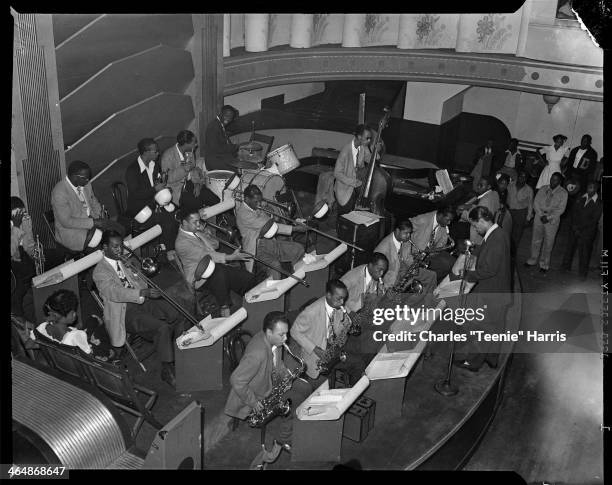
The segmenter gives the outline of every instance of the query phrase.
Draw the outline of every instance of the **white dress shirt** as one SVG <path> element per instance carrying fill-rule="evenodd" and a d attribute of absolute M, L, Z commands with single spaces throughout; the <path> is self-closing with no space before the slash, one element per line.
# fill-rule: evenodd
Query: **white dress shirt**
<path fill-rule="evenodd" d="M 353 142 L 351 144 L 352 153 L 353 157 L 354 166 L 357 166 L 359 150 L 360 147 L 355 147 L 354 139 Z"/>
<path fill-rule="evenodd" d="M 149 162 L 148 166 L 145 166 L 145 165 L 140 156 L 138 158 L 138 162 L 140 169 L 141 174 L 142 172 L 146 171 L 150 182 L 151 186 L 154 187 L 153 175 L 155 164 L 153 160 Z"/>
<path fill-rule="evenodd" d="M 584 207 L 590 202 L 588 201 L 593 201 L 595 204 L 598 199 L 598 194 L 596 193 L 591 197 L 589 198 L 588 194 L 586 193 L 582 196 L 585 200 Z"/>
<path fill-rule="evenodd" d="M 573 168 L 578 168 L 578 165 L 579 167 L 583 155 L 586 153 L 587 149 L 578 149 L 576 153 L 573 165 Z"/>
<path fill-rule="evenodd" d="M 327 302 L 327 300 L 325 300 L 325 309 L 327 317 L 326 320 L 326 334 L 329 338 L 331 331 L 333 331 L 333 318 L 335 310 L 335 309 L 330 306 Z M 330 326 L 331 328 L 332 330 L 330 330 Z"/>
<path fill-rule="evenodd" d="M 493 231 L 494 230 L 499 227 L 497 224 L 493 224 L 486 232 L 483 238 L 484 240 L 485 242 L 489 236 Z"/>

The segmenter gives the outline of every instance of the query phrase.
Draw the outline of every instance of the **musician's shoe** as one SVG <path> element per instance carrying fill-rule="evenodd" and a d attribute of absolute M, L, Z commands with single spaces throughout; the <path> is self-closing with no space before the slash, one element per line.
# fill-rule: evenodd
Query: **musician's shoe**
<path fill-rule="evenodd" d="M 541 268 L 539 270 L 540 273 L 545 274 L 549 271 L 547 270 L 549 269 Z"/>
<path fill-rule="evenodd" d="M 469 362 L 469 361 L 466 360 L 462 361 L 456 361 L 455 364 L 458 367 L 466 369 L 470 371 L 471 372 L 478 372 L 480 368 L 473 365 Z"/>
<path fill-rule="evenodd" d="M 535 262 L 534 264 L 530 264 L 527 262 L 525 262 L 524 265 L 524 267 L 530 268 L 536 266 Z"/>
<path fill-rule="evenodd" d="M 161 378 L 161 379 L 167 383 L 174 389 L 176 385 L 176 381 L 174 371 L 171 365 L 166 363 L 162 363 Z"/>
<path fill-rule="evenodd" d="M 281 446 L 282 450 L 287 451 L 285 452 L 291 453 L 292 449 L 292 447 L 291 442 L 287 441 L 288 442 L 284 442 L 276 440 L 277 443 Z"/>

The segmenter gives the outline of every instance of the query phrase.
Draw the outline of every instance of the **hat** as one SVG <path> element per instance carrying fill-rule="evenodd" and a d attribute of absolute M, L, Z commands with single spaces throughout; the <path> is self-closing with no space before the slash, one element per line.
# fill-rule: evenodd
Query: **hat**
<path fill-rule="evenodd" d="M 259 233 L 259 237 L 269 239 L 273 237 L 278 232 L 279 228 L 277 224 L 271 219 L 269 219 L 267 223 L 262 227 Z"/>
<path fill-rule="evenodd" d="M 211 255 L 206 255 L 201 259 L 196 268 L 194 275 L 194 281 L 196 281 L 209 278 L 215 270 L 215 263 L 210 256 Z"/>
<path fill-rule="evenodd" d="M 146 222 L 151 216 L 152 215 L 152 211 L 149 206 L 145 206 L 142 210 L 137 213 L 135 217 L 134 217 L 136 221 L 142 224 Z"/>
<path fill-rule="evenodd" d="M 103 232 L 97 228 L 93 227 L 88 230 L 85 240 L 84 245 L 84 249 L 88 248 L 95 248 L 100 244 Z"/>

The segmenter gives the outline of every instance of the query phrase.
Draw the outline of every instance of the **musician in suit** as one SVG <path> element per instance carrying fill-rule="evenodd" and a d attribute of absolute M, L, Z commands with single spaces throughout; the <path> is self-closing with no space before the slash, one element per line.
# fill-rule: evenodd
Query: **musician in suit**
<path fill-rule="evenodd" d="M 111 220 L 102 218 L 102 207 L 94 194 L 90 183 L 91 175 L 91 169 L 87 164 L 81 161 L 73 161 L 68 167 L 66 177 L 58 182 L 54 187 L 51 194 L 51 204 L 53 209 L 55 230 L 55 236 L 60 243 L 67 248 L 74 251 L 83 251 L 88 231 L 94 227 L 102 229 L 113 229 L 123 234 L 123 229 L 121 225 Z"/>
<path fill-rule="evenodd" d="M 449 227 L 455 217 L 454 208 L 450 206 L 440 207 L 437 211 L 425 213 L 414 217 L 410 219 L 413 226 L 412 239 L 417 249 L 424 251 L 426 248 L 433 249 L 438 249 L 446 246 L 450 243 Z M 447 275 L 454 264 L 455 258 L 445 251 L 441 251 L 431 256 L 428 269 L 435 272 L 438 282 Z"/>
<path fill-rule="evenodd" d="M 242 188 L 246 188 L 250 185 L 255 185 L 261 190 L 263 198 L 269 200 L 283 203 L 292 202 L 291 197 L 286 187 L 285 180 L 280 173 L 277 164 L 267 159 L 264 167 L 256 170 L 252 169 L 248 169 L 242 170 L 241 183 Z M 269 203 L 267 208 L 276 213 L 282 209 Z M 287 212 L 283 214 L 290 216 Z"/>
<path fill-rule="evenodd" d="M 180 195 L 180 204 L 181 210 L 193 210 L 197 211 L 205 207 L 212 206 L 220 202 L 220 198 L 205 185 L 205 178 L 203 170 L 199 167 L 193 167 L 189 173 Z"/>
<path fill-rule="evenodd" d="M 262 203 L 262 192 L 256 185 L 250 185 L 243 191 L 244 201 L 236 209 L 236 220 L 238 228 L 242 236 L 244 250 L 255 255 L 263 261 L 272 265 L 276 265 L 280 262 L 290 262 L 293 266 L 304 256 L 304 246 L 296 242 L 279 240 L 275 238 L 267 239 L 259 238 L 260 230 L 270 221 L 270 216 L 259 209 Z M 294 226 L 278 223 L 278 233 L 284 235 L 290 235 L 295 232 L 305 232 L 305 226 Z M 279 275 L 274 270 L 271 274 L 277 279 Z M 247 265 L 247 269 L 252 270 L 252 263 Z"/>
<path fill-rule="evenodd" d="M 158 207 L 154 198 L 157 192 L 166 186 L 161 180 L 161 169 L 157 161 L 159 153 L 158 145 L 153 138 L 144 138 L 137 143 L 139 157 L 126 168 L 125 177 L 128 190 L 128 198 L 126 214 L 130 217 L 135 217 L 146 205 L 152 210 L 153 214 L 144 224 L 134 221 L 136 232 L 141 233 L 158 224 L 162 227 L 161 241 L 168 252 L 168 259 L 172 259 L 174 251 L 174 244 L 178 230 L 178 224 L 173 215 L 164 208 Z"/>
<path fill-rule="evenodd" d="M 363 307 L 365 299 L 372 295 L 380 295 L 384 294 L 385 288 L 382 278 L 385 274 L 389 266 L 389 262 L 387 258 L 384 254 L 378 252 L 374 252 L 371 257 L 369 263 L 357 266 L 345 274 L 340 280 L 346 285 L 349 295 L 345 306 L 348 312 L 357 312 Z"/>
<path fill-rule="evenodd" d="M 307 366 L 306 374 L 313 388 L 316 389 L 325 379 L 317 368 L 317 362 L 323 357 L 328 344 L 328 340 L 333 336 L 345 331 L 350 322 L 342 310 L 348 298 L 348 291 L 346 285 L 341 281 L 336 279 L 327 281 L 325 295 L 306 307 L 297 317 L 290 330 L 291 337 L 299 347 L 298 356 L 304 360 Z"/>
<path fill-rule="evenodd" d="M 550 258 L 556 236 L 560 223 L 560 219 L 566 208 L 568 198 L 568 194 L 561 184 L 563 177 L 559 172 L 555 172 L 550 179 L 550 185 L 546 185 L 539 189 L 534 200 L 534 210 L 535 214 L 532 234 L 531 253 L 530 258 L 523 264 L 528 267 L 535 266 L 539 260 L 540 272 L 546 273 L 550 266 Z"/>
<path fill-rule="evenodd" d="M 197 140 L 195 134 L 188 130 L 181 130 L 177 136 L 177 143 L 164 151 L 160 159 L 161 170 L 167 174 L 167 187 L 172 190 L 172 202 L 178 206 L 181 192 L 189 173 L 195 166 L 195 151 L 197 147 Z"/>
<path fill-rule="evenodd" d="M 391 288 L 400 283 L 404 278 L 409 268 L 414 262 L 418 252 L 414 245 L 410 243 L 411 237 L 413 233 L 413 226 L 411 220 L 405 220 L 397 223 L 394 231 L 381 240 L 374 251 L 385 255 L 388 261 L 388 270 L 384 276 L 383 280 L 384 284 L 387 288 Z M 413 278 L 422 282 L 424 293 L 430 293 L 435 289 L 437 280 L 436 273 L 423 267 L 419 267 L 416 274 Z"/>
<path fill-rule="evenodd" d="M 495 216 L 501 207 L 499 199 L 499 195 L 493 188 L 493 184 L 490 178 L 483 176 L 479 181 L 475 190 L 477 195 L 465 204 L 459 206 L 458 210 L 461 222 L 469 225 L 469 237 L 472 243 L 479 245 L 482 241 L 482 237 L 469 222 L 469 214 L 472 209 L 477 206 L 486 207 Z"/>
<path fill-rule="evenodd" d="M 162 364 L 161 376 L 163 380 L 173 387 L 176 385 L 173 366 L 174 358 L 174 340 L 183 329 L 183 318 L 171 304 L 159 298 L 163 296 L 157 288 L 147 288 L 147 283 L 121 260 L 123 252 L 123 237 L 115 231 L 108 230 L 103 233 L 101 242 L 104 254 L 103 259 L 94 267 L 93 278 L 104 304 L 104 322 L 112 347 L 122 347 L 126 340 L 126 331 L 154 338 L 158 356 Z"/>
<path fill-rule="evenodd" d="M 474 270 L 468 270 L 466 274 L 466 280 L 476 284 L 467 301 L 469 306 L 486 308 L 483 322 L 474 321 L 466 325 L 466 332 L 473 330 L 482 330 L 490 335 L 503 332 L 505 325 L 505 311 L 511 302 L 511 285 L 510 242 L 509 235 L 494 223 L 494 216 L 486 207 L 478 206 L 470 211 L 469 216 L 470 222 L 483 238 L 481 245 L 474 250 L 474 254 L 477 258 Z M 458 366 L 477 372 L 485 361 L 491 367 L 496 367 L 499 349 L 499 342 L 478 341 L 470 336 L 467 342 L 455 356 L 455 362 Z"/>
<path fill-rule="evenodd" d="M 286 342 L 289 329 L 289 321 L 283 312 L 273 311 L 265 316 L 262 330 L 252 337 L 238 366 L 230 376 L 231 389 L 225 407 L 225 414 L 243 420 L 254 410 L 260 413 L 264 408 L 261 401 L 271 393 L 277 380 L 287 378 L 289 371 L 283 359 L 283 346 Z M 287 417 L 280 417 L 280 431 L 277 436 L 284 448 L 290 450 L 292 430 L 292 423 L 296 408 L 312 393 L 312 387 L 304 379 L 296 378 L 293 382 L 290 390 L 283 395 L 283 399 L 291 399 L 292 411 Z M 296 370 L 290 366 L 291 373 Z"/>
<path fill-rule="evenodd" d="M 226 130 L 227 126 L 231 124 L 237 116 L 237 110 L 228 104 L 222 107 L 221 111 L 207 126 L 205 133 L 205 155 L 206 165 L 208 170 L 225 170 L 236 171 L 229 163 L 237 159 L 237 154 L 240 146 L 231 142 Z"/>
<path fill-rule="evenodd" d="M 565 175 L 568 178 L 572 178 L 580 183 L 580 187 L 581 192 L 585 192 L 587 183 L 591 179 L 593 179 L 598 157 L 597 152 L 591 147 L 592 137 L 588 134 L 584 134 L 581 140 L 581 144 L 571 150 L 567 159 Z"/>
<path fill-rule="evenodd" d="M 242 296 L 257 283 L 256 277 L 251 273 L 243 269 L 227 265 L 231 261 L 247 260 L 249 256 L 243 253 L 238 249 L 231 254 L 219 252 L 219 241 L 214 238 L 202 227 L 198 210 L 180 210 L 181 225 L 179 229 L 175 244 L 176 253 L 182 264 L 187 284 L 195 289 L 204 288 L 211 292 L 215 297 L 220 308 L 222 316 L 229 316 L 232 301 L 230 291 L 233 291 Z M 208 254 L 216 264 L 215 269 L 211 276 L 206 280 L 200 279 L 196 281 L 194 277 L 199 263 Z"/>
<path fill-rule="evenodd" d="M 363 171 L 366 163 L 370 160 L 371 154 L 369 146 L 372 140 L 372 129 L 367 125 L 361 124 L 356 127 L 353 139 L 346 145 L 342 149 L 336 161 L 334 170 L 335 184 L 334 191 L 338 206 L 338 215 L 349 213 L 354 209 L 358 193 L 357 189 L 362 185 L 362 180 L 359 179 L 358 173 Z"/>
<path fill-rule="evenodd" d="M 602 203 L 597 192 L 598 184 L 593 181 L 587 183 L 586 189 L 586 193 L 579 198 L 575 200 L 571 209 L 569 239 L 568 244 L 564 258 L 562 268 L 567 271 L 571 271 L 571 266 L 576 248 L 578 248 L 579 260 L 579 274 L 582 278 L 586 278 L 588 274 L 589 262 L 590 256 L 597 231 L 598 222 L 602 214 Z"/>

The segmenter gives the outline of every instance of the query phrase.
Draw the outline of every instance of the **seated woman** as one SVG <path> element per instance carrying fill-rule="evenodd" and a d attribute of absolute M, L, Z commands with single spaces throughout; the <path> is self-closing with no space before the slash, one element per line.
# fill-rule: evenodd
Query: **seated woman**
<path fill-rule="evenodd" d="M 190 211 L 199 211 L 201 208 L 214 205 L 220 202 L 219 197 L 205 186 L 205 178 L 203 170 L 198 167 L 194 167 L 189 173 L 185 184 L 182 190 L 180 200 L 180 206 L 182 210 L 186 209 Z"/>
<path fill-rule="evenodd" d="M 36 329 L 39 333 L 53 341 L 70 346 L 75 346 L 85 353 L 97 359 L 105 361 L 114 357 L 114 351 L 111 349 L 102 345 L 91 345 L 100 342 L 99 340 L 88 341 L 88 336 L 85 331 L 74 327 L 77 318 L 78 300 L 76 295 L 72 292 L 68 290 L 63 289 L 55 292 L 48 297 L 43 307 L 43 311 L 48 320 L 40 324 Z"/>

